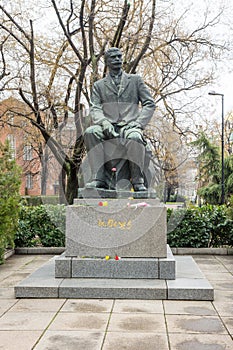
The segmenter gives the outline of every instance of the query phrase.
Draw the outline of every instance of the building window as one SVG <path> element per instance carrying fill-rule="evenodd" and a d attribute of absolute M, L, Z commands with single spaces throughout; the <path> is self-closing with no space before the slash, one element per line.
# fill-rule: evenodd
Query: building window
<path fill-rule="evenodd" d="M 24 146 L 23 155 L 23 159 L 27 161 L 33 160 L 32 159 L 32 146 L 30 145 L 26 145 Z"/>
<path fill-rule="evenodd" d="M 30 172 L 26 174 L 26 178 L 25 185 L 26 189 L 32 189 L 33 187 L 33 177 L 31 172 Z"/>
<path fill-rule="evenodd" d="M 16 155 L 16 144 L 14 135 L 10 134 L 8 135 L 7 136 L 7 140 L 9 143 L 10 151 L 12 160 L 13 159 L 15 159 Z"/>

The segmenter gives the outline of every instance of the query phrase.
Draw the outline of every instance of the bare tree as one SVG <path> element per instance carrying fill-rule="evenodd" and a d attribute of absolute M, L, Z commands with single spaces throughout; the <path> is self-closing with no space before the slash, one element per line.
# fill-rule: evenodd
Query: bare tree
<path fill-rule="evenodd" d="M 195 69 L 204 57 L 213 57 L 222 47 L 213 43 L 206 35 L 205 31 L 208 26 L 214 25 L 218 18 L 208 21 L 190 33 L 182 31 L 180 22 L 182 17 L 172 23 L 168 21 L 164 27 L 164 18 L 156 9 L 156 1 L 134 0 L 131 5 L 127 0 L 118 1 L 70 0 L 62 3 L 55 0 L 50 0 L 58 21 L 60 30 L 59 35 L 46 38 L 35 34 L 33 20 L 24 23 L 17 15 L 9 12 L 5 6 L 0 5 L 4 20 L 0 26 L 22 54 L 17 68 L 18 74 L 14 81 L 14 89 L 18 88 L 21 97 L 33 113 L 33 116 L 27 116 L 35 127 L 39 129 L 45 141 L 62 167 L 61 183 L 63 184 L 67 200 L 70 204 L 77 194 L 78 184 L 78 173 L 84 153 L 83 132 L 82 128 L 85 117 L 85 106 L 90 102 L 90 92 L 93 82 L 106 74 L 106 68 L 103 61 L 103 55 L 107 47 L 116 46 L 122 49 L 124 53 L 124 69 L 130 73 L 142 73 L 160 108 L 157 112 L 166 117 L 181 134 L 185 132 L 179 123 L 179 111 L 174 108 L 172 102 L 172 97 L 181 95 L 206 84 L 211 80 L 212 76 L 197 75 L 193 76 Z M 69 115 L 73 115 L 76 134 L 72 149 L 72 153 L 68 153 L 62 146 L 60 135 L 67 125 Z"/>

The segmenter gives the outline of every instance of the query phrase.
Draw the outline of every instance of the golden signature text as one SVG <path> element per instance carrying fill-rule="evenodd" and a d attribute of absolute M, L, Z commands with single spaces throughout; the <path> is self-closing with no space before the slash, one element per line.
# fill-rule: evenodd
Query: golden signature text
<path fill-rule="evenodd" d="M 131 220 L 125 221 L 120 221 L 113 219 L 109 219 L 106 221 L 99 219 L 98 220 L 98 226 L 101 227 L 114 228 L 118 228 L 122 230 L 130 230 L 132 226 L 132 224 Z"/>

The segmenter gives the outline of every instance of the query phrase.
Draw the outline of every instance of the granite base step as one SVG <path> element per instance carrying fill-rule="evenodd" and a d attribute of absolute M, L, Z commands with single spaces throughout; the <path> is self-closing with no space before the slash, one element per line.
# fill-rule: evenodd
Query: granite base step
<path fill-rule="evenodd" d="M 67 257 L 65 252 L 55 260 L 55 278 L 93 278 L 128 279 L 175 279 L 176 273 L 176 266 L 173 254 L 169 246 L 167 244 L 167 258 L 119 258 L 119 260 L 115 260 L 114 258 L 107 260 L 104 258 L 89 258 Z"/>
<path fill-rule="evenodd" d="M 177 271 L 175 280 L 143 279 L 128 279 L 74 278 L 55 278 L 54 272 L 55 268 L 55 259 L 58 257 L 54 257 L 48 262 L 25 279 L 15 286 L 15 298 L 78 298 L 87 299 L 91 298 L 112 299 L 153 299 L 184 300 L 207 300 L 212 301 L 214 298 L 214 292 L 213 288 L 203 274 L 191 256 L 175 256 Z"/>

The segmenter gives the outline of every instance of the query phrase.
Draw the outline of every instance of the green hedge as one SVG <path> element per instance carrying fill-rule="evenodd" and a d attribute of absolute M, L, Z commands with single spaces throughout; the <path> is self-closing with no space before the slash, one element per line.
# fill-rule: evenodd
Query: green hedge
<path fill-rule="evenodd" d="M 18 229 L 15 236 L 15 247 L 29 247 L 41 245 L 45 247 L 60 247 L 65 245 L 65 205 L 51 205 L 29 206 L 25 206 L 21 205 L 19 217 L 19 222 Z"/>
<path fill-rule="evenodd" d="M 168 209 L 168 244 L 172 247 L 212 247 L 233 246 L 233 221 L 229 214 L 229 209 L 225 206 L 219 206 L 207 205 L 200 208 L 198 207 L 187 209 L 174 210 Z"/>
<path fill-rule="evenodd" d="M 14 237 L 18 222 L 19 201 L 20 199 L 19 193 L 21 172 L 15 161 L 12 158 L 12 153 L 8 143 L 4 144 L 0 143 L 0 264 L 4 263 L 4 257 L 5 249 L 14 247 Z"/>
<path fill-rule="evenodd" d="M 168 244 L 172 247 L 212 247 L 233 246 L 233 221 L 230 214 L 232 212 L 225 206 L 212 206 L 208 205 L 200 208 L 196 207 L 189 209 L 168 209 L 168 238 Z M 42 205 L 40 206 L 21 206 L 19 222 L 19 227 L 15 239 L 15 243 L 16 247 L 28 247 L 40 245 L 47 247 L 52 246 L 65 246 L 65 206 L 61 205 Z"/>

